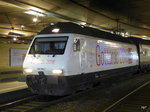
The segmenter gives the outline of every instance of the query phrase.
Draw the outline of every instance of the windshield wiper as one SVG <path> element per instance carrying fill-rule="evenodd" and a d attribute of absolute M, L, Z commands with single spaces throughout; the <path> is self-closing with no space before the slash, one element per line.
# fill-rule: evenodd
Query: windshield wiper
<path fill-rule="evenodd" d="M 36 57 L 35 52 L 35 47 L 32 48 L 34 48 L 33 51 L 33 56 Z"/>
<path fill-rule="evenodd" d="M 52 57 L 55 57 L 56 54 L 52 54 Z"/>
<path fill-rule="evenodd" d="M 36 57 L 35 52 L 33 52 L 33 56 Z"/>

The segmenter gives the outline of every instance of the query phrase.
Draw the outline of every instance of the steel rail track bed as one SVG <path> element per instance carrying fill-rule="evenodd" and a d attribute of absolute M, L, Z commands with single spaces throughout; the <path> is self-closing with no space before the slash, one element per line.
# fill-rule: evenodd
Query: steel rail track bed
<path fill-rule="evenodd" d="M 36 95 L 28 97 L 18 100 L 1 105 L 0 106 L 0 111 L 3 112 L 35 112 L 40 111 L 46 108 L 47 108 L 52 105 L 56 104 L 60 102 L 63 102 L 72 98 L 72 97 L 79 96 L 85 93 L 90 93 L 99 89 L 106 88 L 107 84 L 106 86 L 97 86 L 91 89 L 84 91 L 79 92 L 71 95 L 60 97 L 48 96 L 44 96 Z M 150 89 L 149 84 L 150 86 L 150 81 L 137 88 L 133 91 L 126 95 L 122 98 L 103 111 L 103 112 L 142 112 L 148 112 L 150 103 Z M 134 108 L 133 109 L 129 109 L 130 105 L 132 108 L 132 104 Z M 135 97 L 138 96 L 140 97 Z M 117 109 L 119 110 L 116 110 Z M 135 111 L 134 110 L 135 108 Z M 140 111 L 137 111 L 138 110 Z"/>
<path fill-rule="evenodd" d="M 114 103 L 104 110 L 101 112 L 150 112 L 150 81 L 149 81 L 145 83 L 131 92 L 120 99 Z"/>

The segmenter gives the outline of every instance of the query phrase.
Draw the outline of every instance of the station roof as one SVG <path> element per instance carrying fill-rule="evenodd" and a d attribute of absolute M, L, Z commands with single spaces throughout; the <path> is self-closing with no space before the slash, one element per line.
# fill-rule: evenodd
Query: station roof
<path fill-rule="evenodd" d="M 17 37 L 19 42 L 30 41 L 33 37 L 35 35 L 44 28 L 54 23 L 61 22 L 74 22 L 80 24 L 85 24 L 89 26 L 95 27 L 109 32 L 120 32 L 132 36 L 148 39 L 150 38 L 150 12 L 149 14 L 150 8 L 150 0 L 108 0 L 110 1 L 102 0 L 1 0 L 0 3 L 0 42 L 8 42 L 12 41 L 12 37 Z M 34 22 L 33 20 L 34 17 Z"/>

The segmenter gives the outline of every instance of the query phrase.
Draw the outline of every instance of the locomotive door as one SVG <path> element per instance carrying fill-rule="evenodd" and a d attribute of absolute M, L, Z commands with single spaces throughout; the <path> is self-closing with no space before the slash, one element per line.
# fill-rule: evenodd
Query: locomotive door
<path fill-rule="evenodd" d="M 86 57 L 85 52 L 81 52 L 81 70 L 83 74 L 85 71 L 86 61 Z"/>
<path fill-rule="evenodd" d="M 86 65 L 86 52 L 84 51 L 86 46 L 84 45 L 85 43 L 84 39 L 81 39 L 80 42 L 81 52 L 80 50 L 80 55 L 81 63 L 80 61 L 81 67 L 81 72 L 84 73 L 85 73 Z"/>

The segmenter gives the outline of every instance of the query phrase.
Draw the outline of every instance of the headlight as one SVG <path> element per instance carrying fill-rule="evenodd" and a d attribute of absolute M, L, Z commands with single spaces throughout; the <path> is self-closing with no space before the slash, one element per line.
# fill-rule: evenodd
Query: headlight
<path fill-rule="evenodd" d="M 63 74 L 63 70 L 61 69 L 56 69 L 52 70 L 52 73 L 55 75 L 59 75 Z"/>
<path fill-rule="evenodd" d="M 28 73 L 32 73 L 34 71 L 31 69 L 27 68 L 23 70 L 25 71 L 23 72 Z"/>

